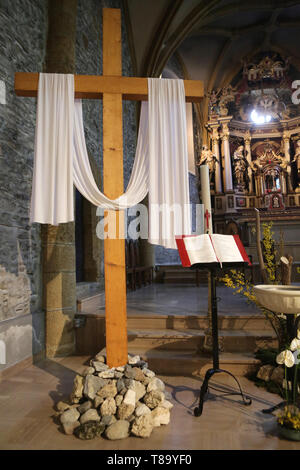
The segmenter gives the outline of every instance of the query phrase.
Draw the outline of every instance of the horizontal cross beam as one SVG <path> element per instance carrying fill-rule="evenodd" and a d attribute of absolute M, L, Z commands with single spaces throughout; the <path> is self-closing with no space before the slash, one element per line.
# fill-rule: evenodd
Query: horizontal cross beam
<path fill-rule="evenodd" d="M 140 78 L 121 76 L 76 75 L 74 74 L 75 84 L 75 98 L 80 99 L 102 99 L 103 93 L 122 94 L 122 99 L 129 100 L 144 101 L 148 100 L 148 85 L 147 78 Z M 17 96 L 33 97 L 37 97 L 39 73 L 29 73 L 17 72 L 15 75 L 15 91 Z M 203 82 L 195 80 L 184 80 L 185 92 L 187 102 L 200 102 L 204 95 Z"/>

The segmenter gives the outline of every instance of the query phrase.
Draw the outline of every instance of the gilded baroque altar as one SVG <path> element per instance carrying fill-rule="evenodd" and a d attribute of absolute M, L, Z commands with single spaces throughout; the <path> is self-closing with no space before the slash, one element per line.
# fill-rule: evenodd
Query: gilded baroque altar
<path fill-rule="evenodd" d="M 214 220 L 214 231 L 220 233 L 239 233 L 246 245 L 251 245 L 251 233 L 253 229 L 255 217 L 254 208 L 259 208 L 263 219 L 275 221 L 280 227 L 291 227 L 292 231 L 297 229 L 299 236 L 300 206 L 300 105 L 292 100 L 292 81 L 300 78 L 300 73 L 291 64 L 289 58 L 282 58 L 277 53 L 263 54 L 244 62 L 239 72 L 232 82 L 221 89 L 211 91 L 208 95 L 208 120 L 206 124 L 207 140 L 208 144 L 206 148 L 214 157 L 214 166 L 210 173 Z M 300 246 L 295 248 L 296 252 L 300 254 Z M 197 165 L 201 165 L 201 154 Z"/>

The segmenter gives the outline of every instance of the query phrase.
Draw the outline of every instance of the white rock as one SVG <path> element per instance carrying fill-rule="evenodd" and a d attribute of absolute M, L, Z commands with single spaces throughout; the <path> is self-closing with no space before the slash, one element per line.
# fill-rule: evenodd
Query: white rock
<path fill-rule="evenodd" d="M 257 378 L 258 378 L 267 382 L 270 381 L 270 378 L 274 370 L 274 366 L 270 365 L 271 364 L 268 364 L 261 366 L 257 374 Z"/>
<path fill-rule="evenodd" d="M 169 410 L 173 408 L 174 405 L 169 401 L 168 400 L 164 400 L 161 404 L 160 406 L 164 408 L 170 409 Z"/>
<path fill-rule="evenodd" d="M 112 368 L 111 369 L 98 373 L 98 375 L 99 377 L 104 379 L 107 378 L 114 378 L 115 370 L 116 369 Z"/>
<path fill-rule="evenodd" d="M 106 363 L 106 358 L 103 354 L 102 355 L 100 351 L 95 357 L 94 360 L 98 361 L 99 362 Z"/>
<path fill-rule="evenodd" d="M 104 416 L 109 415 L 113 415 L 115 414 L 117 409 L 116 407 L 116 403 L 114 399 L 115 398 L 109 397 L 102 403 L 100 407 L 101 415 Z"/>
<path fill-rule="evenodd" d="M 135 413 L 136 417 L 142 416 L 147 414 L 151 413 L 151 411 L 149 407 L 148 408 L 145 404 L 141 404 L 135 409 Z"/>
<path fill-rule="evenodd" d="M 278 385 L 282 385 L 282 384 L 284 377 L 284 368 L 281 366 L 277 366 L 279 367 L 275 367 L 270 378 L 270 380 L 278 384 Z"/>
<path fill-rule="evenodd" d="M 125 368 L 125 366 L 119 366 L 118 368 L 117 366 L 115 370 L 119 372 L 124 372 Z"/>
<path fill-rule="evenodd" d="M 142 398 L 146 393 L 146 389 L 144 385 L 140 382 L 133 380 L 131 380 L 129 385 L 128 386 L 128 390 L 133 390 L 136 394 L 136 399 L 135 397 L 136 402 Z"/>
<path fill-rule="evenodd" d="M 108 426 L 116 422 L 118 420 L 114 417 L 116 416 L 108 415 L 104 415 L 101 420 L 101 423 L 105 425 L 106 426 Z"/>
<path fill-rule="evenodd" d="M 128 419 L 133 413 L 135 409 L 135 405 L 129 404 L 122 402 L 118 408 L 117 412 L 117 416 L 119 420 L 128 420 Z"/>
<path fill-rule="evenodd" d="M 76 421 L 79 419 L 80 415 L 76 408 L 71 408 L 73 409 L 70 409 L 61 414 L 60 419 L 61 423 L 63 424 L 69 422 L 67 423 L 71 423 Z"/>
<path fill-rule="evenodd" d="M 85 376 L 93 374 L 95 371 L 94 367 L 90 367 L 92 366 L 88 367 L 87 367 L 83 370 L 82 375 Z"/>
<path fill-rule="evenodd" d="M 164 391 L 165 387 L 165 385 L 163 382 L 163 381 L 156 377 L 154 377 L 150 382 L 147 387 L 147 392 L 153 391 L 155 390 Z"/>
<path fill-rule="evenodd" d="M 153 378 L 147 377 L 145 375 L 144 381 L 143 379 L 143 384 L 146 386 L 149 384 L 152 379 Z"/>
<path fill-rule="evenodd" d="M 108 364 L 107 366 L 105 363 L 98 361 L 92 361 L 92 366 L 95 368 L 96 372 L 101 372 L 109 370 Z"/>
<path fill-rule="evenodd" d="M 97 414 L 97 410 L 93 409 L 90 409 L 84 413 L 81 417 L 80 419 L 80 423 L 83 424 L 89 421 L 100 421 L 100 417 L 98 413 Z"/>
<path fill-rule="evenodd" d="M 151 378 L 155 377 L 155 373 L 152 371 L 146 368 L 143 368 L 142 370 L 145 376 L 149 378 Z"/>
<path fill-rule="evenodd" d="M 124 373 L 122 372 L 115 371 L 114 373 L 114 377 L 115 379 L 119 379 L 123 377 L 124 375 Z"/>
<path fill-rule="evenodd" d="M 82 376 L 77 374 L 75 377 L 74 382 L 73 388 L 72 392 L 70 396 L 70 400 L 74 403 L 78 403 L 83 394 L 84 383 L 83 382 L 83 378 Z"/>
<path fill-rule="evenodd" d="M 78 407 L 77 409 L 80 414 L 82 414 L 86 412 L 87 411 L 92 408 L 92 404 L 91 401 L 87 400 L 89 401 L 87 401 L 83 403 L 79 406 Z"/>
<path fill-rule="evenodd" d="M 123 400 L 123 403 L 129 405 L 133 405 L 135 408 L 136 398 L 136 392 L 134 390 L 130 389 L 126 392 L 126 393 Z"/>
<path fill-rule="evenodd" d="M 106 437 L 111 440 L 115 440 L 127 438 L 129 435 L 129 427 L 130 425 L 128 421 L 124 420 L 119 420 L 107 427 L 107 428 L 105 432 Z"/>
<path fill-rule="evenodd" d="M 75 421 L 73 422 L 69 422 L 63 423 L 63 427 L 65 434 L 70 435 L 72 435 L 74 431 L 74 429 L 81 425 L 80 424 L 79 421 Z"/>
<path fill-rule="evenodd" d="M 130 365 L 137 364 L 139 361 L 140 363 L 140 356 L 136 355 L 137 356 L 132 356 L 128 355 L 128 362 Z"/>
<path fill-rule="evenodd" d="M 90 398 L 90 399 L 94 399 L 97 392 L 97 391 L 105 385 L 105 381 L 101 378 L 93 375 L 87 375 L 85 381 L 84 389 L 83 391 L 84 395 Z"/>
<path fill-rule="evenodd" d="M 151 409 L 153 409 L 160 405 L 165 399 L 164 393 L 158 390 L 154 390 L 154 391 L 149 392 L 145 395 L 143 400 L 146 405 Z"/>
<path fill-rule="evenodd" d="M 121 404 L 123 400 L 123 396 L 121 395 L 117 395 L 115 398 L 116 405 L 117 407 L 121 405 L 119 404 Z"/>
<path fill-rule="evenodd" d="M 94 400 L 94 408 L 98 408 L 104 401 L 104 398 L 102 397 L 96 396 Z"/>
<path fill-rule="evenodd" d="M 153 423 L 154 427 L 158 427 L 163 424 L 163 425 L 167 425 L 170 421 L 170 413 L 169 409 L 165 408 L 161 406 L 156 407 L 151 413 L 153 419 Z"/>
<path fill-rule="evenodd" d="M 59 412 L 63 412 L 69 409 L 71 405 L 62 401 L 60 401 L 56 404 L 56 408 Z"/>
<path fill-rule="evenodd" d="M 114 397 L 117 395 L 117 389 L 116 384 L 112 382 L 113 383 L 108 383 L 97 392 L 97 395 L 105 399 L 105 398 Z"/>
<path fill-rule="evenodd" d="M 131 431 L 135 436 L 145 438 L 150 436 L 152 432 L 154 426 L 153 419 L 151 414 L 146 414 L 148 415 L 143 415 L 139 417 L 136 417 L 132 425 Z"/>

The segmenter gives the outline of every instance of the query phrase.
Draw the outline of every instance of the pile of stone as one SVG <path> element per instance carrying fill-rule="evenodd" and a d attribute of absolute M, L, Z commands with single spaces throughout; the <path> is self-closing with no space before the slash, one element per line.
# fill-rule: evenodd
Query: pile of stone
<path fill-rule="evenodd" d="M 85 369 L 81 375 L 76 375 L 69 403 L 59 401 L 56 406 L 60 422 L 66 434 L 73 434 L 82 439 L 91 439 L 102 435 L 111 440 L 124 439 L 131 435 L 144 438 L 149 437 L 155 427 L 168 424 L 170 420 L 170 411 L 174 405 L 169 401 L 170 396 L 165 390 L 165 384 L 156 376 L 154 372 L 148 369 L 148 364 L 138 356 L 128 356 L 128 363 L 123 367 L 110 368 L 106 363 L 106 357 L 100 353 L 90 361 L 90 366 Z"/>
<path fill-rule="evenodd" d="M 265 364 L 260 367 L 257 373 L 257 378 L 266 382 L 270 382 L 271 381 L 281 386 L 283 385 L 284 377 L 284 369 L 281 365 L 277 366 L 273 366 L 269 364 Z"/>

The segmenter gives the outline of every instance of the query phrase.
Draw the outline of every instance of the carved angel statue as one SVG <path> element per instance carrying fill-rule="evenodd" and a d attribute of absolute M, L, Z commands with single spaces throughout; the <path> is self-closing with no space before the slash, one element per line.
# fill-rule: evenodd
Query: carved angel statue
<path fill-rule="evenodd" d="M 211 179 L 214 172 L 217 159 L 216 157 L 211 150 L 208 149 L 207 145 L 203 145 L 201 154 L 199 162 L 198 161 L 197 166 L 202 166 L 200 165 L 206 164 L 208 165 L 210 178 Z"/>
<path fill-rule="evenodd" d="M 297 163 L 297 167 L 298 175 L 300 172 L 300 138 L 298 141 L 297 139 L 295 153 L 294 158 L 291 162 L 291 163 L 295 162 Z"/>
<path fill-rule="evenodd" d="M 234 173 L 236 181 L 238 186 L 244 186 L 246 182 L 247 174 L 248 163 L 244 155 L 244 146 L 240 145 L 235 151 L 233 155 Z"/>
<path fill-rule="evenodd" d="M 219 97 L 220 91 L 221 90 L 212 90 L 212 91 L 208 93 L 209 103 L 209 114 L 213 114 L 217 112 L 218 107 L 217 105 Z"/>
<path fill-rule="evenodd" d="M 226 116 L 228 113 L 228 106 L 230 102 L 235 102 L 236 88 L 231 85 L 227 85 L 229 86 L 223 88 L 221 94 L 219 102 L 219 114 L 222 116 Z"/>

